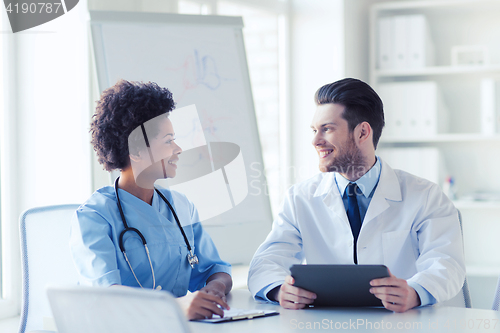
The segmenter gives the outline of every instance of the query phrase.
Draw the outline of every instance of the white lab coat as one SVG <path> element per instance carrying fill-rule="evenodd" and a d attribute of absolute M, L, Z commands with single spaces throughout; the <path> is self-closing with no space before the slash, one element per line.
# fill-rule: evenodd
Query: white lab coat
<path fill-rule="evenodd" d="M 421 285 L 440 302 L 454 297 L 461 289 L 465 276 L 465 266 L 461 231 L 457 210 L 437 185 L 433 183 L 400 170 L 395 170 L 383 161 L 379 182 L 364 218 L 357 243 L 357 256 L 359 264 L 385 264 L 395 276 Z M 280 213 L 268 237 L 258 249 L 250 265 L 248 281 L 249 288 L 253 296 L 262 289 L 275 282 L 282 281 L 290 273 L 289 269 L 291 265 L 306 262 L 310 264 L 353 264 L 353 237 L 342 199 L 335 182 L 334 173 L 321 173 L 314 177 L 291 187 L 286 196 Z"/>

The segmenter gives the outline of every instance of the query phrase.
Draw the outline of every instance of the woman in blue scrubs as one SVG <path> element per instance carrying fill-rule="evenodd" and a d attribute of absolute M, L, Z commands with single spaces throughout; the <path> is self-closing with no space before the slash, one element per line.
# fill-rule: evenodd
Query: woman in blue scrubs
<path fill-rule="evenodd" d="M 104 91 L 99 101 L 91 124 L 92 142 L 100 162 L 107 171 L 119 169 L 121 174 L 114 186 L 106 186 L 96 191 L 76 212 L 71 223 L 71 251 L 83 284 L 98 286 L 120 285 L 167 290 L 176 296 L 188 319 L 209 318 L 214 314 L 223 315 L 221 307 L 228 309 L 225 296 L 232 288 L 231 267 L 227 262 L 222 261 L 212 240 L 202 227 L 195 207 L 183 194 L 165 189 L 155 190 L 153 184 L 157 179 L 176 176 L 176 163 L 182 150 L 175 142 L 175 133 L 168 116 L 175 106 L 171 92 L 153 83 L 131 82 L 121 80 L 114 86 Z M 143 133 L 148 146 L 132 145 L 133 141 L 140 139 Z M 156 156 L 162 156 L 162 163 L 153 163 L 152 151 Z M 135 228 L 139 233 L 129 229 L 121 236 L 126 224 L 130 228 Z M 146 123 L 148 131 L 147 138 L 145 130 Z M 188 290 L 193 292 L 186 296 Z"/>

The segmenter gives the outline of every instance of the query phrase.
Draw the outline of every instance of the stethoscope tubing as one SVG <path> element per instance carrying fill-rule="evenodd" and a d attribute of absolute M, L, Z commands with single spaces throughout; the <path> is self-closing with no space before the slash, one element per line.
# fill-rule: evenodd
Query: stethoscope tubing
<path fill-rule="evenodd" d="M 117 204 L 120 214 L 124 228 L 120 234 L 118 240 L 120 249 L 123 254 L 125 259 L 137 282 L 142 289 L 142 285 L 139 281 L 130 263 L 127 255 L 125 249 L 123 240 L 124 236 L 127 232 L 133 232 L 139 236 L 142 242 L 146 252 L 151 269 L 152 273 L 153 281 L 153 290 L 156 286 L 156 283 L 154 271 L 150 257 L 149 250 L 147 246 L 147 242 L 144 236 L 137 228 L 129 227 L 126 220 L 121 203 L 118 192 L 118 184 L 119 178 L 118 176 L 114 183 L 114 187 L 117 200 Z M 176 221 L 178 227 L 183 237 L 189 252 L 188 257 L 189 264 L 194 268 L 194 264 L 198 264 L 198 258 L 193 252 L 186 235 L 184 231 L 177 215 L 174 209 L 168 200 L 159 190 L 155 188 L 156 193 L 158 194 L 167 205 L 173 214 Z M 161 289 L 160 285 L 157 287 Z"/>
<path fill-rule="evenodd" d="M 123 239 L 124 234 L 129 231 L 135 232 L 141 239 L 143 245 L 147 245 L 146 239 L 138 229 L 128 226 L 123 210 L 119 196 L 118 191 L 118 186 L 119 176 L 115 181 L 114 188 L 115 186 L 115 191 L 117 199 L 117 204 L 121 217 L 123 225 L 125 229 L 120 233 L 119 240 L 119 246 L 121 251 L 124 252 L 124 248 Z M 159 190 L 155 188 L 156 193 L 158 194 L 167 205 L 173 214 L 174 218 L 186 244 L 188 251 L 193 251 L 190 245 L 184 230 L 183 229 L 179 219 L 174 209 L 168 200 Z"/>

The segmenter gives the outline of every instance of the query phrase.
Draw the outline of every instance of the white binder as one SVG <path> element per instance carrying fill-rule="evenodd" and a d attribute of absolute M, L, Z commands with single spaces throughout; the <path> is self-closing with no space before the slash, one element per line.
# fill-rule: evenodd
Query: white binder
<path fill-rule="evenodd" d="M 380 17 L 377 22 L 377 45 L 378 69 L 396 69 L 421 68 L 434 65 L 434 48 L 428 22 L 426 16 L 421 13 L 416 15 L 398 15 L 387 17 Z"/>
<path fill-rule="evenodd" d="M 385 148 L 377 150 L 377 155 L 379 156 L 393 168 L 402 170 L 440 185 L 447 174 L 447 172 L 444 160 L 438 148 L 434 147 L 417 147 L 415 148 Z"/>
<path fill-rule="evenodd" d="M 393 21 L 392 17 L 383 17 L 378 19 L 378 33 L 377 37 L 378 53 L 378 69 L 389 69 L 393 68 L 392 38 L 391 34 L 393 29 L 392 27 Z"/>
<path fill-rule="evenodd" d="M 496 93 L 498 84 L 494 79 L 490 78 L 486 78 L 481 80 L 481 133 L 484 135 L 492 135 L 496 133 L 500 129 L 498 128 L 499 122 L 499 116 L 497 112 L 497 98 Z"/>
<path fill-rule="evenodd" d="M 448 132 L 448 112 L 442 98 L 437 83 L 432 81 L 418 81 L 414 82 L 397 82 L 382 84 L 379 85 L 378 90 L 384 104 L 384 108 L 386 120 L 386 130 L 385 137 L 411 138 L 431 137 L 437 134 Z"/>
<path fill-rule="evenodd" d="M 408 89 L 413 91 L 413 97 L 408 101 L 414 108 L 413 112 L 417 117 L 417 124 L 413 131 L 410 134 L 418 136 L 425 136 L 429 137 L 448 132 L 449 128 L 449 120 L 448 111 L 442 97 L 441 92 L 436 82 L 432 81 L 414 82 Z"/>
<path fill-rule="evenodd" d="M 384 114 L 386 126 L 383 131 L 384 137 L 405 137 L 406 125 L 407 120 L 405 119 L 406 115 L 405 90 L 399 83 L 388 83 L 379 85 L 378 89 L 378 93 L 384 105 Z"/>
<path fill-rule="evenodd" d="M 392 47 L 394 56 L 394 68 L 401 69 L 408 68 L 408 61 L 407 57 L 409 44 L 408 46 L 408 15 L 399 15 L 393 17 Z"/>
<path fill-rule="evenodd" d="M 408 36 L 407 63 L 409 68 L 422 68 L 428 66 L 432 66 L 434 63 L 434 53 L 432 40 L 430 34 L 428 23 L 426 17 L 420 14 L 418 15 L 411 15 L 407 16 L 407 30 Z"/>

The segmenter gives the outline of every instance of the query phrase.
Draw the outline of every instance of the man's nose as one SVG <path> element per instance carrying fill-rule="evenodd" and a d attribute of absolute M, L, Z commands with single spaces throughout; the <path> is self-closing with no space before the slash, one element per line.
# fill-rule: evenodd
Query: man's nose
<path fill-rule="evenodd" d="M 312 145 L 315 146 L 319 145 L 324 143 L 324 140 L 320 133 L 321 132 L 317 132 L 314 136 L 312 140 Z"/>

